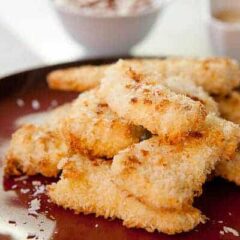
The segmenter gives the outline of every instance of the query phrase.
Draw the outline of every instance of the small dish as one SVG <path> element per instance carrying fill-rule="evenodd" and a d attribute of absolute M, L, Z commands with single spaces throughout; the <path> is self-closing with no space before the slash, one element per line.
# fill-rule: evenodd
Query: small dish
<path fill-rule="evenodd" d="M 170 0 L 158 0 L 156 4 L 151 8 L 136 14 L 118 15 L 107 15 L 87 14 L 79 8 L 75 7 L 71 7 L 67 4 L 59 4 L 57 1 L 53 1 L 54 6 L 66 31 L 79 43 L 85 47 L 89 56 L 103 56 L 126 55 L 132 47 L 144 39 L 148 34 L 156 21 L 159 14 L 166 3 L 170 2 Z"/>
<path fill-rule="evenodd" d="M 223 56 L 228 56 L 240 60 L 240 22 L 235 22 L 226 21 L 219 19 L 216 15 L 224 11 L 229 13 L 234 12 L 240 12 L 240 1 L 232 0 L 208 0 L 209 8 L 208 12 L 207 21 L 208 33 L 210 42 L 215 54 Z"/>

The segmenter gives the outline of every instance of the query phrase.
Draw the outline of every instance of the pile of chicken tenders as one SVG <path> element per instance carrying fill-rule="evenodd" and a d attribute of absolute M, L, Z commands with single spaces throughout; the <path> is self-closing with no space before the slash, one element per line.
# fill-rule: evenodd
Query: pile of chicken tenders
<path fill-rule="evenodd" d="M 48 186 L 48 195 L 53 202 L 62 207 L 72 209 L 77 213 L 94 214 L 108 218 L 118 218 L 122 220 L 125 227 L 142 228 L 150 232 L 157 231 L 169 234 L 174 234 L 191 230 L 200 223 L 205 223 L 206 217 L 201 211 L 193 206 L 194 199 L 202 194 L 202 188 L 209 175 L 220 176 L 240 186 L 240 148 L 240 93 L 237 89 L 240 85 L 240 66 L 236 60 L 221 58 L 196 59 L 190 58 L 168 58 L 166 59 L 132 59 L 120 60 L 113 64 L 97 66 L 83 66 L 53 71 L 47 77 L 49 87 L 53 89 L 81 92 L 77 99 L 49 111 L 46 120 L 40 124 L 25 124 L 14 133 L 5 160 L 5 175 L 25 175 L 41 174 L 47 177 L 60 177 L 58 181 Z"/>

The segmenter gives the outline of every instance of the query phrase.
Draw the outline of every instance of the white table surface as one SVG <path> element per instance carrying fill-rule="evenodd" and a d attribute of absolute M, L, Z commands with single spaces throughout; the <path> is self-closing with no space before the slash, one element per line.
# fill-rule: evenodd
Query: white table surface
<path fill-rule="evenodd" d="M 13 0 L 0 0 L 0 76 L 6 75 L 23 70 L 39 66 L 75 60 L 76 59 L 87 58 L 83 47 L 73 41 L 64 30 L 52 7 L 50 0 L 23 0 L 19 1 Z M 203 56 L 208 56 L 212 54 L 208 41 L 203 17 L 206 5 L 204 0 L 176 0 L 168 8 L 164 10 L 150 35 L 140 44 L 133 49 L 133 53 L 139 55 L 166 55 Z"/>

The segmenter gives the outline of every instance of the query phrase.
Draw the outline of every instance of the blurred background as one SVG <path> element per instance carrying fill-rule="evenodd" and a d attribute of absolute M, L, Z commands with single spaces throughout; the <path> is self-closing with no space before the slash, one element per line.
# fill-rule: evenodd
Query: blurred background
<path fill-rule="evenodd" d="M 24 0 L 20 1 L 12 0 L 0 0 L 0 76 L 5 75 L 22 70 L 43 65 L 52 64 L 85 58 L 94 57 L 94 53 L 88 53 L 83 46 L 72 39 L 63 27 L 59 17 L 54 9 L 53 3 L 49 0 Z M 140 55 L 152 55 L 156 56 L 167 55 L 198 56 L 202 57 L 209 56 L 214 54 L 209 42 L 206 24 L 204 20 L 207 9 L 207 1 L 203 0 L 173 0 L 169 5 L 162 10 L 155 24 L 145 39 L 131 49 L 131 54 Z"/>

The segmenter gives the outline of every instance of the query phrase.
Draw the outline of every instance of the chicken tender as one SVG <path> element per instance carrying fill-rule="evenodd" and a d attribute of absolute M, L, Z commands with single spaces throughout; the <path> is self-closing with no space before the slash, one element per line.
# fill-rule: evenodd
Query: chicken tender
<path fill-rule="evenodd" d="M 238 62 L 231 59 L 217 57 L 219 58 L 208 58 L 204 59 L 190 58 L 168 58 L 164 60 L 160 59 L 141 59 L 126 60 L 135 64 L 141 64 L 161 74 L 164 79 L 175 76 L 179 76 L 185 79 L 189 79 L 199 86 L 203 87 L 203 89 L 211 94 L 222 95 L 228 95 L 232 90 L 240 85 L 240 70 Z M 112 65 L 104 65 L 100 66 L 82 66 L 74 68 L 59 70 L 50 73 L 48 77 L 48 83 L 50 88 L 63 90 L 84 91 L 96 87 L 100 82 L 107 67 Z"/>
<path fill-rule="evenodd" d="M 180 209 L 187 205 L 192 204 L 194 197 L 199 196 L 202 192 L 202 186 L 206 180 L 208 175 L 214 170 L 216 163 L 222 165 L 223 162 L 227 162 L 235 157 L 237 148 L 240 140 L 239 127 L 232 123 L 219 118 L 212 114 L 207 117 L 205 125 L 201 131 L 191 133 L 189 137 L 183 142 L 174 145 L 162 143 L 160 139 L 156 136 L 137 144 L 133 145 L 122 151 L 114 157 L 112 167 L 112 172 L 114 176 L 114 182 L 123 190 L 127 191 L 134 196 L 140 201 L 148 205 L 157 208 L 174 208 Z"/>
<path fill-rule="evenodd" d="M 53 131 L 48 128 L 41 126 L 37 126 L 29 124 L 22 127 L 13 134 L 9 149 L 5 158 L 5 175 L 19 175 L 23 173 L 30 175 L 35 175 L 39 173 L 45 176 L 50 177 L 57 176 L 59 171 L 57 167 L 58 162 L 64 157 L 67 156 L 68 151 L 67 147 L 60 136 L 58 135 L 56 131 Z"/>
<path fill-rule="evenodd" d="M 167 88 L 160 84 L 156 84 L 154 79 L 158 79 L 157 75 L 152 75 L 134 71 L 132 69 L 125 61 L 119 61 L 118 63 L 107 70 L 106 75 L 102 81 L 100 88 L 101 97 L 108 103 L 109 107 L 121 117 L 136 125 L 141 125 L 154 134 L 158 134 L 160 138 L 169 142 L 178 142 L 188 135 L 190 131 L 199 129 L 202 125 L 206 116 L 206 111 L 203 105 L 199 101 L 195 101 L 183 95 L 174 93 Z"/>
<path fill-rule="evenodd" d="M 192 229 L 197 225 L 205 220 L 205 217 L 201 215 L 200 211 L 190 206 L 188 208 L 180 210 L 157 210 L 147 206 L 128 194 L 119 190 L 112 181 L 111 172 L 111 161 L 96 160 L 90 160 L 85 157 L 79 155 L 76 156 L 63 167 L 63 173 L 60 181 L 55 184 L 52 184 L 48 189 L 48 194 L 53 202 L 63 207 L 72 209 L 77 213 L 89 214 L 94 213 L 98 216 L 102 216 L 106 218 L 118 218 L 123 220 L 123 225 L 129 228 L 142 228 L 150 232 L 157 231 L 169 234 L 173 234 L 188 231 Z"/>
<path fill-rule="evenodd" d="M 214 138 L 219 139 L 221 135 L 218 131 L 211 133 L 209 131 L 204 135 L 213 135 L 211 136 L 204 136 L 202 132 L 194 133 L 197 136 L 190 137 L 183 142 L 174 145 L 168 144 L 163 144 L 157 136 L 134 145 L 121 152 L 113 158 L 112 172 L 114 176 L 114 181 L 122 190 L 126 190 L 140 201 L 148 205 L 158 209 L 181 209 L 192 204 L 195 196 L 199 196 L 202 192 L 202 186 L 205 182 L 208 174 L 210 174 L 214 168 L 216 163 L 220 159 L 222 150 L 217 142 L 214 144 Z"/>
<path fill-rule="evenodd" d="M 240 186 L 240 154 L 238 151 L 235 158 L 231 160 L 221 161 L 217 164 L 215 171 L 216 175 L 224 178 L 229 181 L 233 182 L 238 185 Z"/>
<path fill-rule="evenodd" d="M 8 151 L 5 158 L 5 175 L 19 175 L 23 173 L 30 175 L 41 174 L 45 176 L 50 177 L 57 176 L 58 172 L 57 165 L 60 160 L 68 154 L 68 149 L 57 129 L 58 129 L 59 123 L 62 118 L 66 117 L 68 111 L 70 107 L 70 104 L 65 104 L 51 111 L 46 114 L 43 122 L 37 125 L 33 124 L 26 124 L 21 127 L 13 134 Z"/>
<path fill-rule="evenodd" d="M 156 75 L 152 78 L 148 77 L 145 78 L 145 82 L 151 85 L 161 84 L 168 88 L 175 93 L 184 95 L 194 100 L 194 101 L 198 101 L 202 103 L 206 108 L 208 112 L 213 112 L 219 116 L 218 106 L 214 99 L 205 91 L 203 89 L 201 86 L 197 86 L 195 82 L 187 76 L 165 76 L 164 72 L 159 71 L 157 67 L 159 62 L 163 62 L 159 60 L 151 60 L 128 60 L 124 62 L 129 65 L 133 71 L 138 72 L 142 72 L 146 76 L 151 76 Z"/>
<path fill-rule="evenodd" d="M 214 58 L 199 59 L 189 58 L 172 58 L 157 62 L 155 67 L 166 77 L 179 76 L 185 78 L 190 79 L 199 86 L 200 86 L 206 91 L 211 94 L 221 95 L 225 95 L 231 92 L 232 90 L 240 85 L 240 68 L 238 62 L 234 60 L 227 58 L 223 58 L 218 57 Z"/>
<path fill-rule="evenodd" d="M 108 65 L 94 66 L 89 65 L 85 66 L 76 67 L 59 70 L 56 70 L 47 75 L 47 81 L 50 88 L 55 89 L 67 91 L 75 91 L 80 92 L 88 90 L 94 88 L 99 85 L 100 79 L 103 77 L 105 69 L 109 66 Z"/>
<path fill-rule="evenodd" d="M 108 106 L 105 102 L 101 101 L 97 90 L 91 90 L 80 95 L 77 100 L 73 103 L 72 108 L 67 118 L 63 121 L 62 128 L 63 135 L 70 148 L 76 153 L 82 153 L 93 156 L 111 158 L 121 150 L 133 144 L 138 142 L 143 138 L 147 131 L 141 127 L 130 124 L 125 120 L 118 117 Z"/>
<path fill-rule="evenodd" d="M 219 106 L 219 110 L 223 118 L 224 118 L 235 123 L 240 124 L 240 93 L 236 91 L 234 91 L 228 95 L 224 97 L 218 98 L 216 98 L 217 101 Z"/>
<path fill-rule="evenodd" d="M 238 92 L 234 91 L 231 94 L 225 97 L 217 98 L 218 104 L 219 102 L 219 107 L 221 114 L 224 118 L 229 120 L 237 124 L 240 124 L 240 112 L 239 114 L 240 106 L 240 95 Z M 226 179 L 227 180 L 231 181 L 238 185 L 240 185 L 240 159 L 239 146 L 238 148 L 235 157 L 228 158 L 226 161 L 222 161 L 217 164 L 215 172 L 216 172 L 216 175 L 220 176 Z M 225 134 L 229 136 L 229 141 L 232 141 L 232 146 L 234 146 L 234 140 L 233 131 L 232 131 Z M 230 148 L 230 152 L 232 151 Z M 235 129 L 237 129 L 236 126 Z"/>
<path fill-rule="evenodd" d="M 222 149 L 223 147 L 223 152 L 221 157 L 221 161 L 228 160 L 232 160 L 236 157 L 238 150 L 239 152 L 240 136 L 240 126 L 224 119 L 217 117 L 213 114 L 209 114 L 206 119 L 206 123 L 209 128 L 216 129 L 222 133 L 222 138 L 221 140 L 223 144 Z"/>

